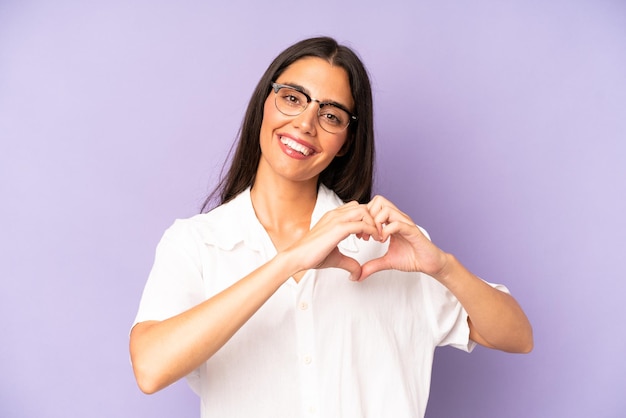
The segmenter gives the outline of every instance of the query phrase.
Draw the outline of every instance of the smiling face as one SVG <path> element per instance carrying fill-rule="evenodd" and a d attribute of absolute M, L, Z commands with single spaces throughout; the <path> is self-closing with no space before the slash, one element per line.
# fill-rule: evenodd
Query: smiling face
<path fill-rule="evenodd" d="M 264 116 L 260 131 L 261 158 L 257 170 L 256 182 L 268 180 L 275 181 L 279 179 L 295 182 L 303 182 L 316 187 L 319 175 L 341 151 L 348 138 L 348 128 L 339 133 L 330 133 L 321 128 L 318 119 L 319 104 L 313 100 L 301 114 L 294 116 L 286 116 L 277 109 L 275 103 L 276 93 L 272 89 L 264 103 Z M 300 88 L 310 96 L 322 102 L 336 102 L 352 112 L 354 106 L 347 72 L 343 68 L 332 65 L 325 60 L 314 57 L 306 57 L 291 64 L 274 82 Z"/>

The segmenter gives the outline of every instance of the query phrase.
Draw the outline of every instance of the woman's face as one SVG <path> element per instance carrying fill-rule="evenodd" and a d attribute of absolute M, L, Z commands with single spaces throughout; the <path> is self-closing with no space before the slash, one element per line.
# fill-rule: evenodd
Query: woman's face
<path fill-rule="evenodd" d="M 277 109 L 275 103 L 276 93 L 271 90 L 264 104 L 264 115 L 260 132 L 261 157 L 257 171 L 257 181 L 264 175 L 278 176 L 293 181 L 317 183 L 318 176 L 342 150 L 348 135 L 348 129 L 335 133 L 330 133 L 321 128 L 318 119 L 319 104 L 315 101 L 311 101 L 303 112 L 296 116 L 286 116 Z M 305 57 L 293 63 L 274 81 L 279 84 L 284 84 L 297 87 L 320 102 L 335 102 L 353 112 L 354 106 L 347 72 L 343 68 L 329 64 L 326 60 L 315 57 Z"/>

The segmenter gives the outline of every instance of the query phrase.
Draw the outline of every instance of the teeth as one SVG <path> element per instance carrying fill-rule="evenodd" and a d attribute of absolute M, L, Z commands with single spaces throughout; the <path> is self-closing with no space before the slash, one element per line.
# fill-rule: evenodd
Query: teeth
<path fill-rule="evenodd" d="M 294 150 L 306 156 L 310 155 L 312 152 L 312 150 L 293 140 L 289 138 L 283 137 L 280 138 L 281 142 L 285 145 Z"/>

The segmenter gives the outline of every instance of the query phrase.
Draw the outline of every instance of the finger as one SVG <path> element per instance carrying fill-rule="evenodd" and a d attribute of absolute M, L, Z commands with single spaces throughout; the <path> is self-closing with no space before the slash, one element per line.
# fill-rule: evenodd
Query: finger
<path fill-rule="evenodd" d="M 389 263 L 384 256 L 382 257 L 370 260 L 361 266 L 361 274 L 358 281 L 362 281 L 364 280 L 373 274 L 379 271 L 388 270 L 392 268 Z"/>
<path fill-rule="evenodd" d="M 374 218 L 382 211 L 384 199 L 383 198 L 379 196 L 375 196 L 371 201 L 367 203 L 367 208 L 372 217 Z"/>
<path fill-rule="evenodd" d="M 358 237 L 365 240 L 369 240 L 371 236 L 372 237 L 377 240 L 381 240 L 381 230 L 368 210 L 366 205 L 361 205 L 358 207 L 353 208 L 351 214 L 353 222 L 361 225 L 354 225 L 358 228 L 362 228 L 363 230 L 357 233 Z"/>
<path fill-rule="evenodd" d="M 391 207 L 397 209 L 397 207 L 390 201 L 384 197 L 377 194 L 367 205 L 369 211 L 374 215 L 385 207 Z"/>
<path fill-rule="evenodd" d="M 360 234 L 367 239 L 371 236 L 380 241 L 380 233 L 373 218 L 368 211 L 365 205 L 361 205 L 354 203 L 349 203 L 324 215 L 313 229 L 323 235 L 329 236 L 333 236 L 340 241 L 351 234 Z"/>
<path fill-rule="evenodd" d="M 392 205 L 388 206 L 383 206 L 374 217 L 374 221 L 378 224 L 383 225 L 389 224 L 393 222 L 402 222 L 410 224 L 414 224 L 410 217 Z"/>
<path fill-rule="evenodd" d="M 410 217 L 401 211 L 389 200 L 377 194 L 368 204 L 368 208 L 382 236 L 383 234 L 383 227 L 388 224 L 395 221 L 400 221 L 412 223 Z"/>
<path fill-rule="evenodd" d="M 350 275 L 350 281 L 356 281 L 360 279 L 361 273 L 362 268 L 360 264 L 355 260 L 340 253 L 341 254 L 338 265 L 335 267 L 346 270 Z"/>
<path fill-rule="evenodd" d="M 415 224 L 401 221 L 395 221 L 385 225 L 385 228 L 383 229 L 382 238 L 385 242 L 391 235 L 398 234 L 406 237 L 410 236 L 423 235 L 419 229 Z"/>
<path fill-rule="evenodd" d="M 328 217 L 340 221 L 363 221 L 372 225 L 376 224 L 375 223 L 373 217 L 369 211 L 366 205 L 355 202 L 350 202 L 332 211 L 327 213 Z"/>
<path fill-rule="evenodd" d="M 366 233 L 357 233 L 356 236 L 359 239 L 361 239 L 368 242 L 371 237 L 371 235 Z"/>
<path fill-rule="evenodd" d="M 372 233 L 364 234 L 362 238 L 367 240 L 371 237 L 380 242 L 382 231 L 382 225 L 376 222 L 371 212 L 370 212 L 368 204 L 361 204 L 358 209 L 358 211 L 356 208 L 354 213 L 356 216 L 360 216 L 360 221 L 375 228 L 376 233 Z"/>
<path fill-rule="evenodd" d="M 369 240 L 373 236 L 375 240 L 380 241 L 382 237 L 376 226 L 372 222 L 371 224 L 367 222 L 363 221 L 355 221 L 353 222 L 347 223 L 335 226 L 337 230 L 342 232 L 341 236 L 346 237 L 351 234 L 354 234 L 357 238 L 365 240 Z"/>

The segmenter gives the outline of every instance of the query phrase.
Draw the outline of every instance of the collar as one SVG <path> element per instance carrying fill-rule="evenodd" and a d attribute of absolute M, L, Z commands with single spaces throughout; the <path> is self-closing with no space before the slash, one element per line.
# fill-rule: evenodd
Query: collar
<path fill-rule="evenodd" d="M 214 245 L 224 250 L 231 250 L 240 243 L 253 250 L 261 251 L 267 243 L 269 236 L 256 217 L 250 195 L 250 188 L 248 188 L 232 200 L 220 206 L 205 214 L 195 216 L 197 221 L 202 222 L 201 232 L 203 241 L 209 245 Z M 316 203 L 311 218 L 311 226 L 315 225 L 324 214 L 340 206 L 344 203 L 336 194 L 324 185 L 319 185 Z M 357 252 L 358 248 L 355 235 L 350 235 L 337 245 L 342 251 Z"/>

